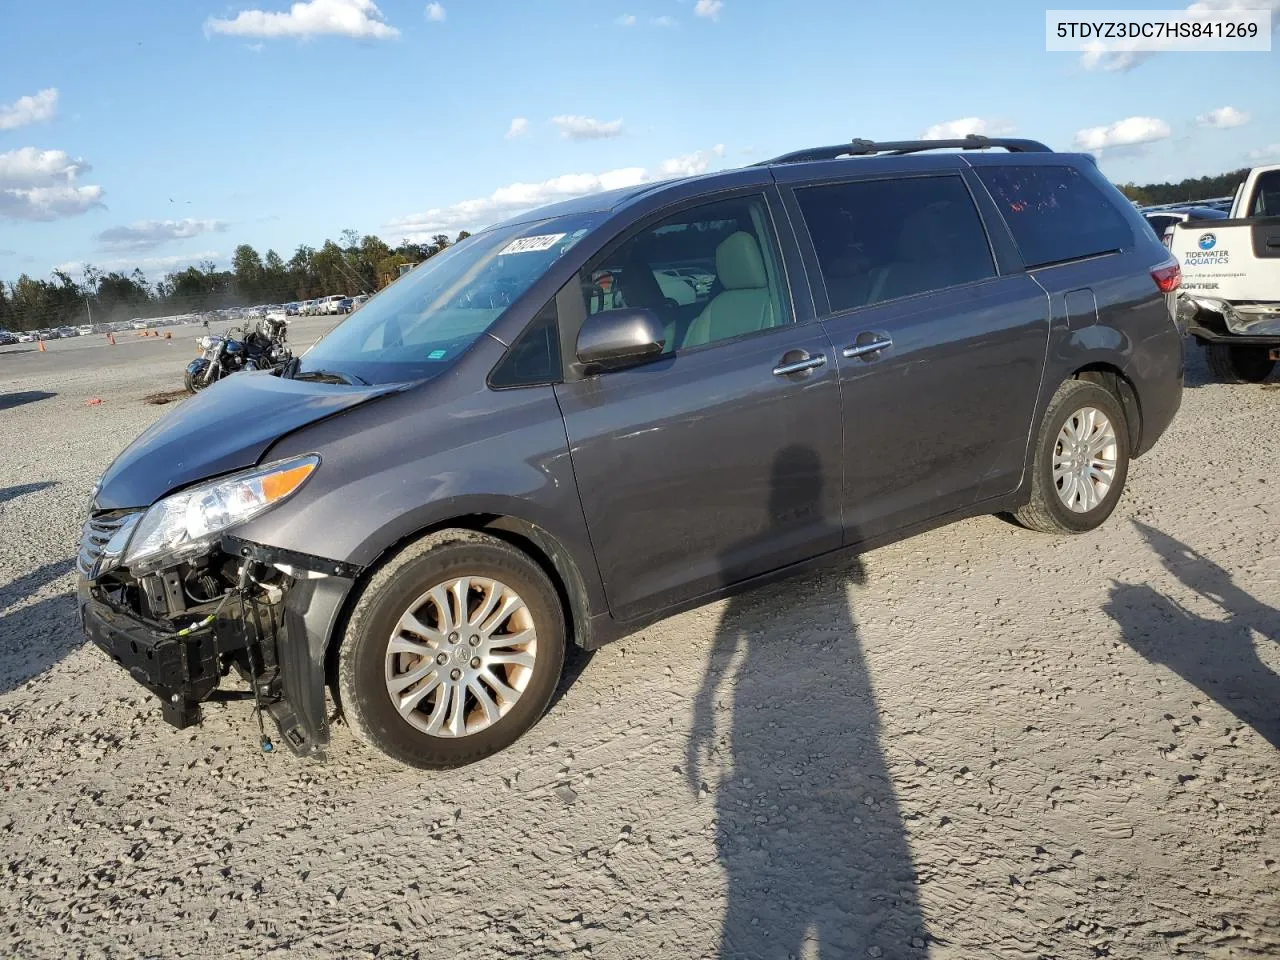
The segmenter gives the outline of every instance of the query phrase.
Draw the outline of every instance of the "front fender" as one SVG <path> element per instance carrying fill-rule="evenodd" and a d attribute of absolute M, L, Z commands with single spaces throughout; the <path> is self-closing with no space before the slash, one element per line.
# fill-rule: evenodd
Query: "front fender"
<path fill-rule="evenodd" d="M 551 386 L 501 391 L 483 390 L 449 398 L 430 384 L 363 410 L 359 408 L 287 436 L 266 455 L 274 459 L 309 451 L 320 454 L 321 465 L 297 496 L 235 530 L 237 537 L 366 568 L 422 532 L 455 522 L 473 526 L 476 518 L 508 518 L 539 532 L 580 584 L 587 614 L 605 609 L 603 589 L 578 495 L 562 419 Z"/>

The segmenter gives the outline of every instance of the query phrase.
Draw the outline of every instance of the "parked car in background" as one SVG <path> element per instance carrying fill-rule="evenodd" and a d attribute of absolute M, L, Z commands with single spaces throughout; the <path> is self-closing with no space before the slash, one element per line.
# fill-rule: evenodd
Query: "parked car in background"
<path fill-rule="evenodd" d="M 336 311 L 335 312 L 339 314 L 346 314 L 352 312 L 354 305 L 353 298 L 346 297 L 338 302 Z"/>
<path fill-rule="evenodd" d="M 286 317 L 290 317 L 299 315 L 301 303 L 297 302 L 289 302 L 284 305 L 285 313 Z"/>
<path fill-rule="evenodd" d="M 305 316 L 312 316 L 315 312 L 316 301 L 312 299 L 309 299 L 302 302 L 301 313 Z"/>
<path fill-rule="evenodd" d="M 38 334 L 31 332 L 23 332 L 18 335 L 18 342 L 23 343 L 27 343 L 36 342 L 38 338 Z"/>
<path fill-rule="evenodd" d="M 1170 244 L 1173 225 L 1191 220 L 1217 220 L 1226 218 L 1228 213 L 1213 207 L 1191 205 L 1187 206 L 1164 206 L 1143 208 L 1142 214 L 1156 235 L 1167 248 Z"/>
<path fill-rule="evenodd" d="M 12 345 L 19 342 L 19 337 L 13 333 L 7 330 L 0 330 L 0 345 Z"/>
<path fill-rule="evenodd" d="M 1149 451 L 1171 422 L 1182 398 L 1182 340 L 1164 299 L 1178 284 L 1178 265 L 1089 155 L 1058 154 L 1031 140 L 972 139 L 844 144 L 798 151 L 757 166 L 601 193 L 521 215 L 442 252 L 396 282 L 280 372 L 236 375 L 155 424 L 105 471 L 95 491 L 78 553 L 80 618 L 90 639 L 160 698 L 168 721 L 189 726 L 231 665 L 244 674 L 293 750 L 310 754 L 330 740 L 326 683 L 354 733 L 402 762 L 429 768 L 469 763 L 508 746 L 537 721 L 552 699 L 570 643 L 590 650 L 660 619 L 812 562 L 868 549 L 965 516 L 1009 512 L 1031 529 L 1071 535 L 1097 529 L 1118 505 L 1132 461 Z M 692 257 L 714 265 L 715 282 L 689 304 L 665 295 L 653 270 Z M 620 296 L 605 297 L 594 279 L 607 273 Z"/>
<path fill-rule="evenodd" d="M 1188 220 L 1174 225 L 1171 248 L 1181 264 L 1184 280 L 1178 307 L 1179 320 L 1204 349 L 1207 362 L 1216 376 L 1224 381 L 1256 383 L 1268 379 L 1280 358 L 1280 163 L 1253 168 L 1236 192 L 1228 217 L 1208 222 Z"/>
<path fill-rule="evenodd" d="M 365 304 L 370 299 L 370 295 L 366 294 L 361 294 L 352 298 L 352 311 L 357 310 Z"/>
<path fill-rule="evenodd" d="M 317 313 L 325 315 L 339 314 L 344 311 L 340 309 L 342 302 L 346 299 L 345 295 L 330 295 L 319 301 L 317 307 Z"/>

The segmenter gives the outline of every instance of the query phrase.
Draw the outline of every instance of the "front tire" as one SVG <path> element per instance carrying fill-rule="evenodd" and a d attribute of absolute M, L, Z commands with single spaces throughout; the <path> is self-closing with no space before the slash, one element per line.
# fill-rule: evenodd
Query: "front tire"
<path fill-rule="evenodd" d="M 184 383 L 187 390 L 190 394 L 194 394 L 208 386 L 205 377 L 207 369 L 207 361 L 205 361 L 205 365 L 201 367 L 198 372 L 193 374 L 189 369 L 184 373 Z"/>
<path fill-rule="evenodd" d="M 442 769 L 474 762 L 506 748 L 533 726 L 547 708 L 563 669 L 566 641 L 564 614 L 558 593 L 544 571 L 525 554 L 502 540 L 476 531 L 453 529 L 432 534 L 405 548 L 378 571 L 363 590 L 350 617 L 338 654 L 337 694 L 344 717 L 357 737 L 402 763 L 425 769 Z"/>
<path fill-rule="evenodd" d="M 1050 400 L 1037 439 L 1031 471 L 1031 496 L 1029 502 L 1014 513 L 1016 520 L 1030 529 L 1051 534 L 1080 534 L 1097 528 L 1110 516 L 1120 498 L 1126 479 L 1130 455 L 1128 430 L 1122 406 L 1112 393 L 1091 380 L 1065 380 Z"/>
<path fill-rule="evenodd" d="M 1276 363 L 1269 356 L 1268 348 L 1262 346 L 1209 342 L 1204 347 L 1207 364 L 1216 378 L 1227 383 L 1261 383 L 1271 375 Z"/>

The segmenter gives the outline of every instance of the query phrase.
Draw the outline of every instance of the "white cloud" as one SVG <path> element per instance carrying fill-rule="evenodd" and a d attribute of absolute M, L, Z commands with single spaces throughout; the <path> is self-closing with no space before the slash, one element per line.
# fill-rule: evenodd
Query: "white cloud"
<path fill-rule="evenodd" d="M 445 22 L 447 14 L 443 5 L 437 2 L 432 2 L 427 5 L 425 12 L 425 16 L 428 21 L 435 22 Z"/>
<path fill-rule="evenodd" d="M 1280 161 L 1280 143 L 1273 144 L 1249 151 L 1247 158 L 1249 161 L 1261 163 L 1261 162 Z"/>
<path fill-rule="evenodd" d="M 724 5 L 722 0 L 697 0 L 694 11 L 697 16 L 713 20 L 718 20 L 721 11 Z"/>
<path fill-rule="evenodd" d="M 623 14 L 617 18 L 616 23 L 621 26 L 626 27 L 632 27 L 636 25 L 637 19 L 635 15 L 629 14 Z"/>
<path fill-rule="evenodd" d="M 82 160 L 70 158 L 63 150 L 39 150 L 33 147 L 25 147 L 0 154 L 0 186 L 40 186 L 74 182 L 80 174 L 88 172 L 91 168 Z"/>
<path fill-rule="evenodd" d="M 621 119 L 605 122 L 589 117 L 573 115 L 560 115 L 552 118 L 551 122 L 559 128 L 563 137 L 574 140 L 586 140 L 619 137 L 623 131 L 623 124 Z"/>
<path fill-rule="evenodd" d="M 667 15 L 663 15 L 651 19 L 650 24 L 656 27 L 665 28 L 676 27 L 677 21 L 672 17 Z"/>
<path fill-rule="evenodd" d="M 1081 54 L 1080 64 L 1087 71 L 1128 72 L 1161 51 L 1150 50 L 1138 51 L 1107 51 L 1103 43 L 1095 42 Z M 1280 0 L 1197 0 L 1184 9 L 1190 13 L 1270 10 L 1273 14 L 1272 23 L 1273 32 L 1280 29 Z"/>
<path fill-rule="evenodd" d="M 210 18 L 205 21 L 205 32 L 265 38 L 288 37 L 309 38 L 321 35 L 338 35 L 356 38 L 385 39 L 399 37 L 400 31 L 386 23 L 374 0 L 304 0 L 292 4 L 288 12 L 270 12 L 259 10 L 245 10 L 230 20 Z"/>
<path fill-rule="evenodd" d="M 982 136 L 1001 136 L 1011 134 L 1014 130 L 1013 126 L 1004 121 L 974 117 L 969 117 L 936 124 L 929 127 L 920 134 L 920 140 L 962 139 L 971 134 Z"/>
<path fill-rule="evenodd" d="M 396 219 L 385 225 L 384 233 L 392 242 L 407 237 L 414 241 L 426 239 L 437 233 L 463 229 L 476 230 L 516 214 L 558 201 L 656 181 L 706 172 L 726 152 L 722 144 L 713 148 L 666 160 L 651 169 L 640 167 L 627 167 L 596 174 L 567 174 L 536 183 L 515 183 L 502 187 L 485 197 L 465 201 Z"/>
<path fill-rule="evenodd" d="M 118 249 L 142 250 L 152 248 L 173 240 L 187 239 L 208 233 L 223 232 L 228 228 L 224 221 L 207 219 L 183 218 L 175 220 L 139 220 L 130 225 L 113 227 L 98 234 L 96 238 L 103 246 Z"/>
<path fill-rule="evenodd" d="M 723 158 L 725 151 L 724 144 L 718 144 L 709 150 L 702 150 L 663 161 L 656 170 L 660 175 L 659 179 L 664 178 L 692 176 L 705 173 L 708 169 L 713 159 Z"/>
<path fill-rule="evenodd" d="M 1081 65 L 1088 71 L 1100 70 L 1104 72 L 1127 72 L 1154 55 L 1154 51 L 1107 51 L 1103 43 L 1095 42 L 1081 55 Z"/>
<path fill-rule="evenodd" d="M 1138 116 L 1127 118 L 1109 125 L 1088 128 L 1078 131 L 1074 138 L 1074 143 L 1077 148 L 1086 151 L 1099 151 L 1110 148 L 1132 146 L 1148 143 L 1167 138 L 1172 134 L 1169 125 L 1162 120 L 1155 118 Z"/>
<path fill-rule="evenodd" d="M 99 186 L 78 184 L 78 178 L 91 168 L 82 160 L 70 158 L 64 151 L 25 147 L 0 154 L 0 218 L 47 221 L 77 215 L 102 204 L 103 189 Z"/>
<path fill-rule="evenodd" d="M 58 96 L 57 88 L 46 88 L 33 95 L 23 96 L 10 105 L 0 105 L 0 130 L 8 130 L 51 119 L 56 111 Z"/>
<path fill-rule="evenodd" d="M 1196 122 L 1201 125 L 1221 129 L 1233 128 L 1243 125 L 1249 121 L 1250 114 L 1230 106 L 1225 106 L 1210 111 L 1197 117 Z"/>
<path fill-rule="evenodd" d="M 528 131 L 528 122 L 527 118 L 521 117 L 516 117 L 511 120 L 509 128 L 505 136 L 508 139 L 514 139 L 522 136 Z"/>
<path fill-rule="evenodd" d="M 208 261 L 219 262 L 222 256 L 218 251 L 204 251 L 198 253 L 142 258 L 121 258 L 91 261 L 69 261 L 55 265 L 53 269 L 62 271 L 74 276 L 79 275 L 87 265 L 91 265 L 102 271 L 119 271 L 130 272 L 137 267 L 145 272 L 156 271 L 166 272 Z"/>

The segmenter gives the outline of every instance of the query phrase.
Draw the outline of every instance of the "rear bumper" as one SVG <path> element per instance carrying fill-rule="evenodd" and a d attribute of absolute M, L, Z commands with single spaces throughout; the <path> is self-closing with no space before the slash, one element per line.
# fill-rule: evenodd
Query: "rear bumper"
<path fill-rule="evenodd" d="M 1193 294 L 1180 294 L 1178 302 L 1178 314 L 1187 332 L 1203 342 L 1259 345 L 1268 346 L 1280 345 L 1280 305 L 1273 303 L 1236 304 L 1216 298 Z"/>
<path fill-rule="evenodd" d="M 1136 458 L 1148 452 L 1166 431 L 1174 419 L 1181 405 L 1185 371 L 1184 339 L 1171 322 L 1160 333 L 1145 340 L 1135 349 L 1132 359 L 1125 372 L 1135 390 L 1138 410 L 1125 412 L 1135 414 L 1142 427 L 1131 455 Z"/>

